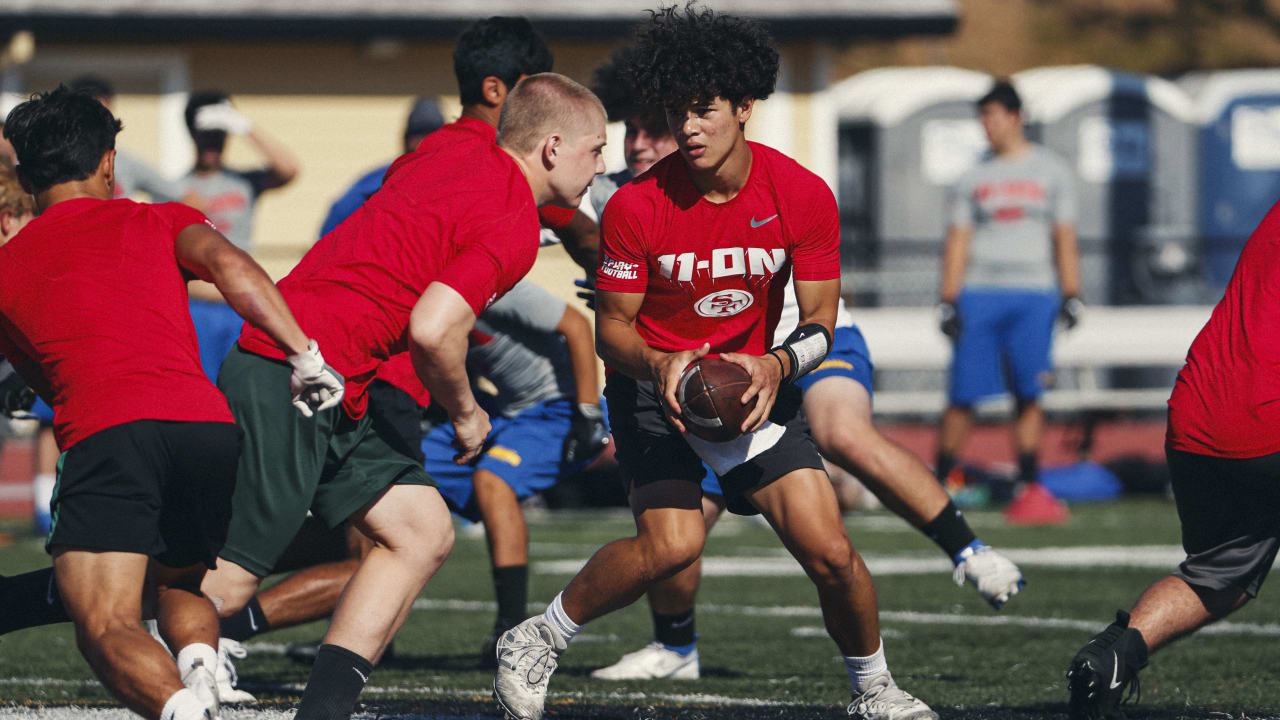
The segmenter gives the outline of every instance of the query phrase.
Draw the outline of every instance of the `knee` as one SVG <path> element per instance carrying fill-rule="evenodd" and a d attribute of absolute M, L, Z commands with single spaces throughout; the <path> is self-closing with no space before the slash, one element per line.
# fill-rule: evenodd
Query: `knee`
<path fill-rule="evenodd" d="M 815 439 L 823 455 L 845 468 L 860 475 L 863 469 L 870 465 L 876 448 L 876 442 L 879 437 L 873 427 L 865 423 L 855 423 L 823 428 L 821 432 L 815 432 Z"/>
<path fill-rule="evenodd" d="M 814 582 L 820 585 L 841 585 L 851 581 L 855 562 L 853 548 L 846 536 L 833 533 L 832 537 L 810 549 L 800 560 L 806 572 Z"/>
<path fill-rule="evenodd" d="M 434 504 L 428 505 L 417 512 L 407 513 L 404 522 L 398 523 L 382 540 L 383 544 L 398 555 L 407 558 L 416 566 L 428 568 L 433 572 L 445 561 L 453 548 L 455 537 L 452 523 L 445 505 L 441 502 L 438 507 Z"/>
<path fill-rule="evenodd" d="M 649 580 L 663 579 L 678 573 L 696 561 L 702 552 L 704 535 L 696 533 L 677 533 L 673 532 L 654 537 L 648 538 L 646 552 Z"/>
<path fill-rule="evenodd" d="M 248 571 L 219 557 L 217 569 L 205 574 L 199 590 L 213 602 L 220 618 L 230 617 L 246 605 L 257 591 L 260 579 Z"/>
<path fill-rule="evenodd" d="M 123 632 L 141 632 L 140 622 L 141 618 L 140 613 L 125 612 L 121 609 L 105 608 L 96 609 L 84 617 L 75 620 L 77 646 L 82 652 L 102 645 L 104 638 Z"/>

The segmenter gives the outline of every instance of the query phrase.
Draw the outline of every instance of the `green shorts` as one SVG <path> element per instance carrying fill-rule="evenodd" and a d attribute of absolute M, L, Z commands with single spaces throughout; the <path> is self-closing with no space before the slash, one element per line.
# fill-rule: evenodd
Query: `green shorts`
<path fill-rule="evenodd" d="M 262 577 L 270 574 L 278 559 L 297 533 L 309 511 L 334 528 L 394 484 L 436 485 L 418 461 L 400 452 L 375 430 L 370 413 L 355 421 L 339 406 L 305 419 L 291 403 L 289 385 L 290 365 L 241 350 L 238 346 L 229 351 L 218 376 L 218 386 L 225 394 L 236 421 L 245 434 L 238 472 L 227 539 L 220 556 Z"/>

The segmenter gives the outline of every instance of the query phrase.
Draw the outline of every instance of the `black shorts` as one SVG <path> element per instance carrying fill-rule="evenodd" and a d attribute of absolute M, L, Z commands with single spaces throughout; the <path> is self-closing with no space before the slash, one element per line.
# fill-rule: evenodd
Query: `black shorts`
<path fill-rule="evenodd" d="M 1193 586 L 1217 590 L 1236 587 L 1256 597 L 1280 548 L 1280 453 L 1245 459 L 1224 458 L 1195 454 L 1166 448 L 1173 489 L 1182 528 L 1183 546 L 1187 556 L 1174 574 Z"/>
<path fill-rule="evenodd" d="M 652 383 L 637 381 L 618 372 L 608 378 L 604 392 L 619 465 L 628 490 L 659 480 L 677 479 L 700 484 L 709 468 L 681 434 L 665 417 Z M 825 469 L 802 409 L 802 391 L 793 385 L 784 385 L 780 390 L 769 420 L 785 429 L 783 434 L 772 447 L 721 474 L 717 473 L 728 511 L 741 515 L 751 515 L 760 513 L 746 497 L 747 493 L 770 483 L 797 469 Z"/>
<path fill-rule="evenodd" d="M 422 449 L 422 422 L 423 410 L 412 396 L 386 381 L 375 379 L 368 388 L 369 400 L 368 410 L 375 430 L 392 448 L 414 459 L 420 464 L 425 464 L 425 455 Z"/>
<path fill-rule="evenodd" d="M 232 423 L 142 420 L 122 424 L 92 434 L 62 454 L 51 504 L 52 524 L 46 548 L 58 546 L 144 554 L 169 567 L 184 567 L 202 562 L 212 568 L 226 537 L 242 442 L 241 430 Z"/>

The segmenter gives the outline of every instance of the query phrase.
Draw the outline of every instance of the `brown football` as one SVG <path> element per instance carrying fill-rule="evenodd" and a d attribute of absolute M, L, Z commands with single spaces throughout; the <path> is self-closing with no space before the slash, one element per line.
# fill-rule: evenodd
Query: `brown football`
<path fill-rule="evenodd" d="M 703 439 L 714 442 L 725 442 L 741 436 L 741 425 L 757 404 L 755 396 L 745 405 L 739 400 L 752 383 L 749 373 L 740 366 L 718 358 L 704 358 L 689 365 L 681 376 L 676 396 L 682 409 L 681 419 L 689 432 Z"/>

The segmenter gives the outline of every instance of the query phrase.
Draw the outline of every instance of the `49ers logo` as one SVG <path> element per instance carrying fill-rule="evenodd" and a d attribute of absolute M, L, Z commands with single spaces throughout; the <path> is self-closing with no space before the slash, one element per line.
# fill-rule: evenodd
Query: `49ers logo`
<path fill-rule="evenodd" d="M 709 294 L 700 299 L 694 306 L 695 312 L 701 316 L 711 318 L 722 318 L 736 315 L 751 306 L 755 300 L 751 294 L 741 290 L 731 289 Z"/>

